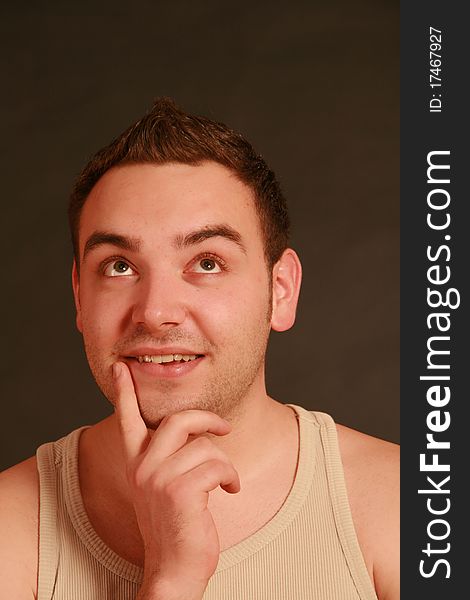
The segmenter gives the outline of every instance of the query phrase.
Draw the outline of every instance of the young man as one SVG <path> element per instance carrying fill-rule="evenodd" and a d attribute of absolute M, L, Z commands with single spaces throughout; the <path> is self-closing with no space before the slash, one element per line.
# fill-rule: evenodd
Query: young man
<path fill-rule="evenodd" d="M 55 443 L 42 445 L 36 456 L 1 474 L 0 598 L 186 600 L 349 598 L 395 600 L 398 596 L 398 486 L 396 446 L 334 424 L 329 416 L 271 400 L 265 389 L 264 360 L 270 330 L 284 331 L 294 323 L 301 278 L 300 261 L 288 244 L 288 220 L 285 202 L 272 172 L 243 138 L 220 124 L 181 112 L 170 100 L 157 100 L 151 112 L 93 158 L 74 187 L 69 212 L 75 258 L 72 274 L 78 329 L 82 332 L 88 361 L 97 383 L 116 410 L 113 415 L 91 427 L 81 428 Z"/>

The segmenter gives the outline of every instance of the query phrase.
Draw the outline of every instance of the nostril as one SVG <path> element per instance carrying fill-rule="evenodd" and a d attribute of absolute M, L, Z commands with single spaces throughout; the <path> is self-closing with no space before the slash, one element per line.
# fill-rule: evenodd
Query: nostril
<path fill-rule="evenodd" d="M 132 316 L 133 322 L 138 325 L 144 325 L 149 331 L 163 329 L 167 329 L 181 324 L 186 319 L 186 311 L 179 307 L 169 307 L 165 309 L 159 307 L 155 308 L 150 306 L 143 306 L 134 308 Z"/>

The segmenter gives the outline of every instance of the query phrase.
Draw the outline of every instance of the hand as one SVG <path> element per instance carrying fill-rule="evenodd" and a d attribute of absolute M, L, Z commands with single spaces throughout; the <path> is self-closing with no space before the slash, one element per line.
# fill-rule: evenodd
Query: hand
<path fill-rule="evenodd" d="M 187 410 L 165 417 L 154 434 L 150 435 L 140 413 L 132 379 L 128 367 L 120 361 L 113 366 L 117 393 L 116 413 L 126 458 L 127 476 L 138 524 L 144 544 L 145 553 L 144 572 L 144 585 L 151 589 L 172 590 L 171 598 L 200 598 L 218 563 L 220 548 L 217 531 L 211 514 L 208 509 L 209 492 L 220 486 L 229 493 L 236 493 L 241 489 L 238 474 L 225 454 L 206 437 L 197 437 L 188 443 L 188 437 L 204 434 L 226 435 L 231 429 L 231 424 L 212 412 L 199 410 Z"/>

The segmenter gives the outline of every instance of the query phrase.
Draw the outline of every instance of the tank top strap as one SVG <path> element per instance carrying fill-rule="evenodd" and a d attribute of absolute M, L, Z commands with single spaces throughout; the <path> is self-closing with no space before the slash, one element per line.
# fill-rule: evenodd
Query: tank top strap
<path fill-rule="evenodd" d="M 322 412 L 311 411 L 311 415 L 319 426 L 327 476 L 329 491 L 338 535 L 340 539 L 351 574 L 361 598 L 367 598 L 376 599 L 377 597 L 367 570 L 363 555 L 358 542 L 348 498 L 343 466 L 339 446 L 336 424 L 331 416 Z"/>
<path fill-rule="evenodd" d="M 292 488 L 283 505 L 268 523 L 249 537 L 221 553 L 217 569 L 210 581 L 204 599 L 212 600 L 224 597 L 233 600 L 243 597 L 273 598 L 279 593 L 278 584 L 282 580 L 284 598 L 331 597 L 332 589 L 337 597 L 358 600 L 377 600 L 357 540 L 348 501 L 335 424 L 331 417 L 323 413 L 309 411 L 297 405 L 289 405 L 296 413 L 299 429 L 299 453 L 297 469 Z M 114 554 L 97 535 L 87 517 L 80 491 L 78 465 L 78 446 L 80 434 L 84 428 L 79 428 L 58 441 L 41 446 L 37 452 L 40 487 L 40 528 L 38 600 L 63 599 L 73 597 L 82 600 L 99 600 L 105 596 L 120 600 L 135 598 L 142 576 L 142 570 Z M 273 577 L 273 568 L 280 579 Z"/>
<path fill-rule="evenodd" d="M 40 492 L 39 511 L 39 547 L 38 580 L 38 600 L 53 597 L 59 563 L 59 534 L 57 524 L 57 517 L 59 510 L 57 469 L 61 462 L 65 437 L 57 441 L 43 444 L 37 449 L 36 453 Z"/>

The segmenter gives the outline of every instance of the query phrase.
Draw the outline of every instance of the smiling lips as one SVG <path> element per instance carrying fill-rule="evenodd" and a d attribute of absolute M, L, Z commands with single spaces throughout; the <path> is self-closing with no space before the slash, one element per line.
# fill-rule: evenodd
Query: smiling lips
<path fill-rule="evenodd" d="M 142 349 L 133 354 L 127 354 L 125 357 L 132 372 L 139 377 L 152 381 L 156 378 L 178 378 L 190 373 L 204 360 L 205 355 L 201 354 L 185 354 L 181 353 L 153 354 L 139 354 L 146 351 Z"/>
<path fill-rule="evenodd" d="M 130 357 L 136 359 L 140 363 L 155 363 L 159 364 L 166 363 L 176 363 L 187 362 L 192 361 L 202 356 L 203 355 L 189 354 L 176 354 L 154 355 L 150 355 L 146 354 L 133 357 Z"/>

